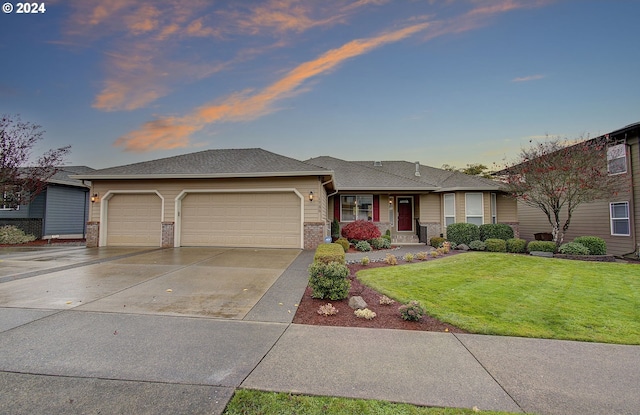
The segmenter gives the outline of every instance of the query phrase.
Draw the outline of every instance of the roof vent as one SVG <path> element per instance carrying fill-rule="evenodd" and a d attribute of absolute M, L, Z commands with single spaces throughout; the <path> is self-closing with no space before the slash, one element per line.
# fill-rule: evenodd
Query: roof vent
<path fill-rule="evenodd" d="M 419 161 L 416 161 L 415 164 L 415 175 L 416 177 L 420 177 L 420 165 Z"/>
<path fill-rule="evenodd" d="M 374 166 L 379 167 L 383 166 L 382 165 L 382 162 L 380 161 L 374 161 Z"/>

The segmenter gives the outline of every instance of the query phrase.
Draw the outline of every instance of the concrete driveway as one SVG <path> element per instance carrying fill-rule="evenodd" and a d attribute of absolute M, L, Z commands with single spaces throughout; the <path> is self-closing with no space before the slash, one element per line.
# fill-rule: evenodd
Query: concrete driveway
<path fill-rule="evenodd" d="M 0 301 L 1 307 L 55 310 L 76 310 L 115 313 L 144 314 L 243 319 L 301 251 L 292 249 L 192 248 L 160 249 L 121 248 L 73 248 L 69 249 L 41 249 L 34 252 L 10 252 L 0 256 Z"/>

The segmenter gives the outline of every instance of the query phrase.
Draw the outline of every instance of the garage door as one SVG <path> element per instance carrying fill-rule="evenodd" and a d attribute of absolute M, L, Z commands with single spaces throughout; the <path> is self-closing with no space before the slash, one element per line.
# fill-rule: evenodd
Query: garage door
<path fill-rule="evenodd" d="M 181 218 L 181 246 L 217 246 L 300 248 L 301 242 L 301 199 L 291 191 L 286 193 L 194 193 L 186 195 L 182 201 Z"/>
<path fill-rule="evenodd" d="M 153 246 L 159 247 L 161 243 L 161 199 L 155 194 L 117 194 L 108 200 L 107 227 L 107 246 Z"/>

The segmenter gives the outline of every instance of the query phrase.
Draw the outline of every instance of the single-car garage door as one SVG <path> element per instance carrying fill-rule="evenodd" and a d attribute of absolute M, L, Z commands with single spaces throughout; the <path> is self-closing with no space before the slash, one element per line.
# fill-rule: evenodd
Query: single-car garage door
<path fill-rule="evenodd" d="M 117 194 L 108 199 L 107 220 L 107 246 L 154 246 L 159 247 L 161 243 L 161 219 L 162 203 L 160 198 L 155 194 Z"/>
<path fill-rule="evenodd" d="M 301 248 L 301 200 L 294 192 L 276 192 L 274 193 L 191 193 L 186 195 L 181 202 L 181 246 L 215 246 Z"/>

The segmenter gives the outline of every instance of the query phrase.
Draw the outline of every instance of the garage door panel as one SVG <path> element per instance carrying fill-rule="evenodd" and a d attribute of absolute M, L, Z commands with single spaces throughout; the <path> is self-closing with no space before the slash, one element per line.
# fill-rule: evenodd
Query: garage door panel
<path fill-rule="evenodd" d="M 107 246 L 160 246 L 161 240 L 161 222 L 162 200 L 155 194 L 116 194 L 108 200 L 107 217 Z"/>
<path fill-rule="evenodd" d="M 292 192 L 290 193 L 198 193 L 188 194 L 182 201 L 181 228 L 181 246 L 218 246 L 277 247 L 300 248 L 301 228 L 300 198 Z"/>

